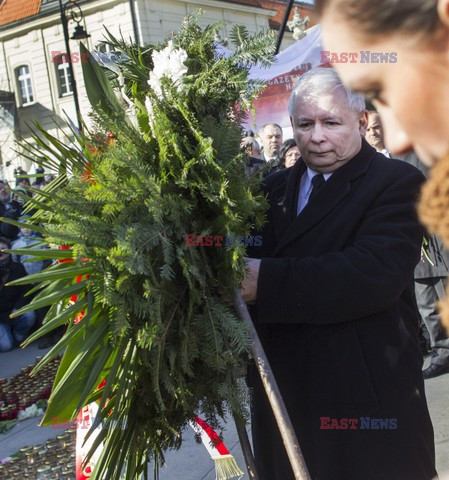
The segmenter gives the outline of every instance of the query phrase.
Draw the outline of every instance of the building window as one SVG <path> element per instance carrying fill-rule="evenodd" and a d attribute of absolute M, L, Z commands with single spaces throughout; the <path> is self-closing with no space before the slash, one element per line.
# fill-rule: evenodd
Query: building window
<path fill-rule="evenodd" d="M 28 65 L 21 65 L 16 70 L 17 79 L 20 92 L 21 103 L 22 107 L 33 103 L 34 101 L 30 69 Z"/>
<path fill-rule="evenodd" d="M 57 80 L 58 78 L 59 95 L 62 96 L 68 95 L 73 93 L 73 86 L 72 79 L 70 71 L 70 66 L 68 62 L 68 57 L 66 54 L 62 54 L 54 58 L 56 66 Z"/>

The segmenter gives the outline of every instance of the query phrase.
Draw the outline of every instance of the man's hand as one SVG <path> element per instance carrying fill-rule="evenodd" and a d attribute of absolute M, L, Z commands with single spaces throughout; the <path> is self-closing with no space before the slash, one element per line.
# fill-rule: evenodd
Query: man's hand
<path fill-rule="evenodd" d="M 246 279 L 241 283 L 240 291 L 244 301 L 247 303 L 256 300 L 257 296 L 257 286 L 261 259 L 244 258 L 247 264 L 248 275 Z"/>

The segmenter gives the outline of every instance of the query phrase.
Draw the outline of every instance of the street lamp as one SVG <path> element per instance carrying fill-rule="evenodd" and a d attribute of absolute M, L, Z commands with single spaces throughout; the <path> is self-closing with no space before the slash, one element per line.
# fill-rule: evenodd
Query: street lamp
<path fill-rule="evenodd" d="M 86 31 L 83 25 L 80 23 L 84 21 L 84 15 L 79 5 L 76 0 L 68 0 L 64 6 L 61 0 L 59 0 L 59 5 L 66 50 L 68 56 L 67 60 L 69 65 L 69 70 L 71 78 L 76 114 L 79 130 L 81 133 L 82 129 L 81 113 L 80 110 L 78 94 L 72 61 L 69 38 L 68 25 L 70 20 L 74 21 L 76 24 L 74 32 L 71 39 L 76 40 L 81 40 L 86 39 L 91 36 Z"/>

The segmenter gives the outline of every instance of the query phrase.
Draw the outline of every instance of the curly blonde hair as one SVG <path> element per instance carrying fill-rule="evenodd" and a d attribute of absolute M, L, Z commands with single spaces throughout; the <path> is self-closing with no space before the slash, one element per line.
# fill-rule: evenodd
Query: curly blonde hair
<path fill-rule="evenodd" d="M 444 242 L 445 246 L 449 248 L 449 154 L 437 162 L 430 171 L 428 181 L 423 185 L 418 211 L 421 220 L 430 233 L 434 233 L 440 236 Z M 449 283 L 446 292 L 446 298 L 438 303 L 442 323 L 449 332 Z"/>

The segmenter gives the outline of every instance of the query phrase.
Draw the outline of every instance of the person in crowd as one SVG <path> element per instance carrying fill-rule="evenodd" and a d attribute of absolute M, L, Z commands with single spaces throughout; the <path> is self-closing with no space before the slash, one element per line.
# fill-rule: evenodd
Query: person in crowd
<path fill-rule="evenodd" d="M 44 180 L 47 185 L 51 183 L 52 181 L 56 179 L 56 175 L 49 174 L 44 176 Z"/>
<path fill-rule="evenodd" d="M 250 157 L 259 159 L 260 155 L 260 147 L 257 141 L 254 137 L 255 136 L 247 136 L 242 139 L 242 140 L 240 145 Z"/>
<path fill-rule="evenodd" d="M 43 167 L 42 166 L 38 166 L 35 172 L 37 176 L 35 178 L 34 182 L 32 186 L 35 188 L 40 188 L 40 185 L 44 183 L 45 181 L 45 174 L 44 176 L 45 171 Z"/>
<path fill-rule="evenodd" d="M 366 95 L 380 113 L 387 133 L 386 143 L 393 155 L 413 149 L 424 163 L 433 166 L 429 173 L 429 178 L 423 188 L 419 208 L 420 217 L 430 232 L 438 234 L 449 248 L 449 117 L 447 113 L 449 108 L 449 0 L 410 0 L 399 2 L 395 0 L 316 0 L 316 7 L 321 16 L 324 47 L 336 53 L 368 51 L 374 53 L 374 62 L 354 63 L 335 63 L 335 67 L 348 87 Z M 443 324 L 449 329 L 449 295 L 439 305 Z M 388 53 L 389 62 L 376 62 L 376 56 L 378 52 Z"/>
<path fill-rule="evenodd" d="M 30 195 L 28 191 L 22 186 L 17 186 L 12 192 L 12 199 L 17 202 L 20 206 L 20 215 L 22 214 L 23 208 L 26 201 L 26 197 Z"/>
<path fill-rule="evenodd" d="M 20 227 L 20 232 L 17 239 L 12 244 L 12 249 L 21 249 L 34 246 L 33 248 L 47 248 L 47 245 L 43 244 L 41 238 L 36 232 L 24 227 Z M 27 261 L 33 258 L 33 255 L 12 254 L 12 261 L 22 263 L 28 275 L 40 272 L 44 268 L 45 264 L 44 260 L 34 261 Z M 25 223 L 30 218 L 30 215 L 22 215 L 19 219 L 20 222 Z"/>
<path fill-rule="evenodd" d="M 0 217 L 16 220 L 19 218 L 21 210 L 20 204 L 16 201 L 11 199 L 11 190 L 7 181 L 3 179 L 0 183 Z M 0 235 L 6 237 L 10 240 L 17 238 L 18 229 L 17 227 L 6 222 L 0 220 Z"/>
<path fill-rule="evenodd" d="M 27 178 L 18 178 L 16 181 L 16 188 L 18 187 L 22 187 L 25 189 L 27 188 L 25 187 L 30 187 L 30 180 Z"/>
<path fill-rule="evenodd" d="M 415 292 L 419 310 L 428 332 L 430 341 L 431 352 L 430 363 L 423 373 L 425 379 L 433 378 L 449 372 L 449 337 L 441 322 L 441 318 L 437 305 L 446 298 L 447 279 L 449 272 L 449 252 L 444 246 L 440 236 L 426 233 L 422 248 L 422 258 L 415 270 Z M 416 158 L 422 172 L 427 176 L 428 168 Z"/>
<path fill-rule="evenodd" d="M 25 187 L 25 188 L 30 186 L 30 182 L 28 178 L 22 176 L 27 175 L 27 172 L 20 167 L 19 167 L 14 170 L 14 175 L 16 176 L 16 180 L 15 181 L 16 187 Z"/>
<path fill-rule="evenodd" d="M 279 155 L 280 161 L 282 168 L 289 168 L 293 166 L 300 157 L 300 153 L 297 145 L 295 139 L 287 139 L 282 145 L 280 149 Z"/>
<path fill-rule="evenodd" d="M 449 339 L 441 322 L 437 307 L 438 301 L 445 299 L 445 289 L 449 272 L 449 252 L 444 247 L 439 236 L 426 233 L 423 242 L 421 260 L 416 267 L 414 272 L 415 282 L 415 290 L 418 307 L 421 317 L 427 331 L 425 336 L 429 338 L 432 354 L 430 364 L 423 372 L 424 379 L 436 377 L 449 372 Z M 378 151 L 389 157 L 389 153 L 385 147 L 382 122 L 378 113 L 370 111 L 366 139 Z M 396 156 L 417 168 L 427 177 L 429 168 L 423 164 L 414 152 Z M 423 351 L 426 352 L 427 346 Z"/>
<path fill-rule="evenodd" d="M 38 248 L 48 248 L 47 244 L 42 244 L 42 240 L 35 232 L 28 228 L 21 227 L 19 237 L 12 244 L 12 249 L 21 249 L 29 247 Z M 14 254 L 13 252 L 12 257 L 13 262 L 23 263 L 22 264 L 28 275 L 41 272 L 40 271 L 49 265 L 52 261 L 44 261 L 40 260 L 36 261 L 27 261 L 33 258 L 33 255 Z M 38 348 L 47 348 L 53 345 L 57 342 L 64 332 L 64 327 L 59 327 L 59 328 L 43 336 L 39 341 Z M 36 325 L 40 326 L 48 310 L 48 307 L 39 308 L 35 313 Z M 24 223 L 30 218 L 30 215 L 22 215 L 18 220 Z"/>
<path fill-rule="evenodd" d="M 366 133 L 366 137 L 365 137 L 369 144 L 379 152 L 388 157 L 391 157 L 390 153 L 385 146 L 384 139 L 384 134 L 381 119 L 377 111 L 372 111 L 368 111 L 368 124 Z"/>
<path fill-rule="evenodd" d="M 322 480 L 429 480 L 436 476 L 433 431 L 426 401 L 422 371 L 423 360 L 418 343 L 419 316 L 413 290 L 413 271 L 420 258 L 423 230 L 416 217 L 415 204 L 424 178 L 418 170 L 402 161 L 385 158 L 364 140 L 368 120 L 363 97 L 346 89 L 333 69 L 317 68 L 300 77 L 290 97 L 289 110 L 294 136 L 302 157 L 291 169 L 285 169 L 265 178 L 262 187 L 269 200 L 268 221 L 262 231 L 263 245 L 249 249 L 248 274 L 241 287 L 243 300 L 253 303 L 253 318 L 280 389 L 312 478 Z M 256 461 L 263 480 L 290 480 L 294 478 L 270 407 L 258 375 L 251 369 L 249 379 L 252 390 L 252 429 Z"/>
<path fill-rule="evenodd" d="M 279 151 L 283 141 L 283 133 L 282 129 L 278 124 L 272 123 L 264 124 L 259 131 L 259 137 L 261 141 L 263 150 L 261 158 L 270 165 L 268 174 L 280 169 L 279 156 Z"/>
<path fill-rule="evenodd" d="M 259 145 L 253 136 L 245 136 L 242 140 L 240 145 L 241 149 L 245 152 L 247 156 L 245 168 L 245 172 L 247 176 L 259 175 L 263 175 L 267 166 L 265 161 L 260 158 L 260 149 Z"/>
<path fill-rule="evenodd" d="M 10 350 L 25 340 L 33 327 L 35 320 L 35 312 L 28 312 L 14 318 L 10 318 L 11 313 L 26 305 L 25 293 L 30 289 L 27 285 L 13 286 L 6 286 L 7 283 L 20 278 L 26 276 L 26 271 L 21 263 L 12 262 L 11 255 L 3 251 L 11 248 L 11 241 L 5 237 L 0 237 L 0 352 L 5 352 Z"/>

